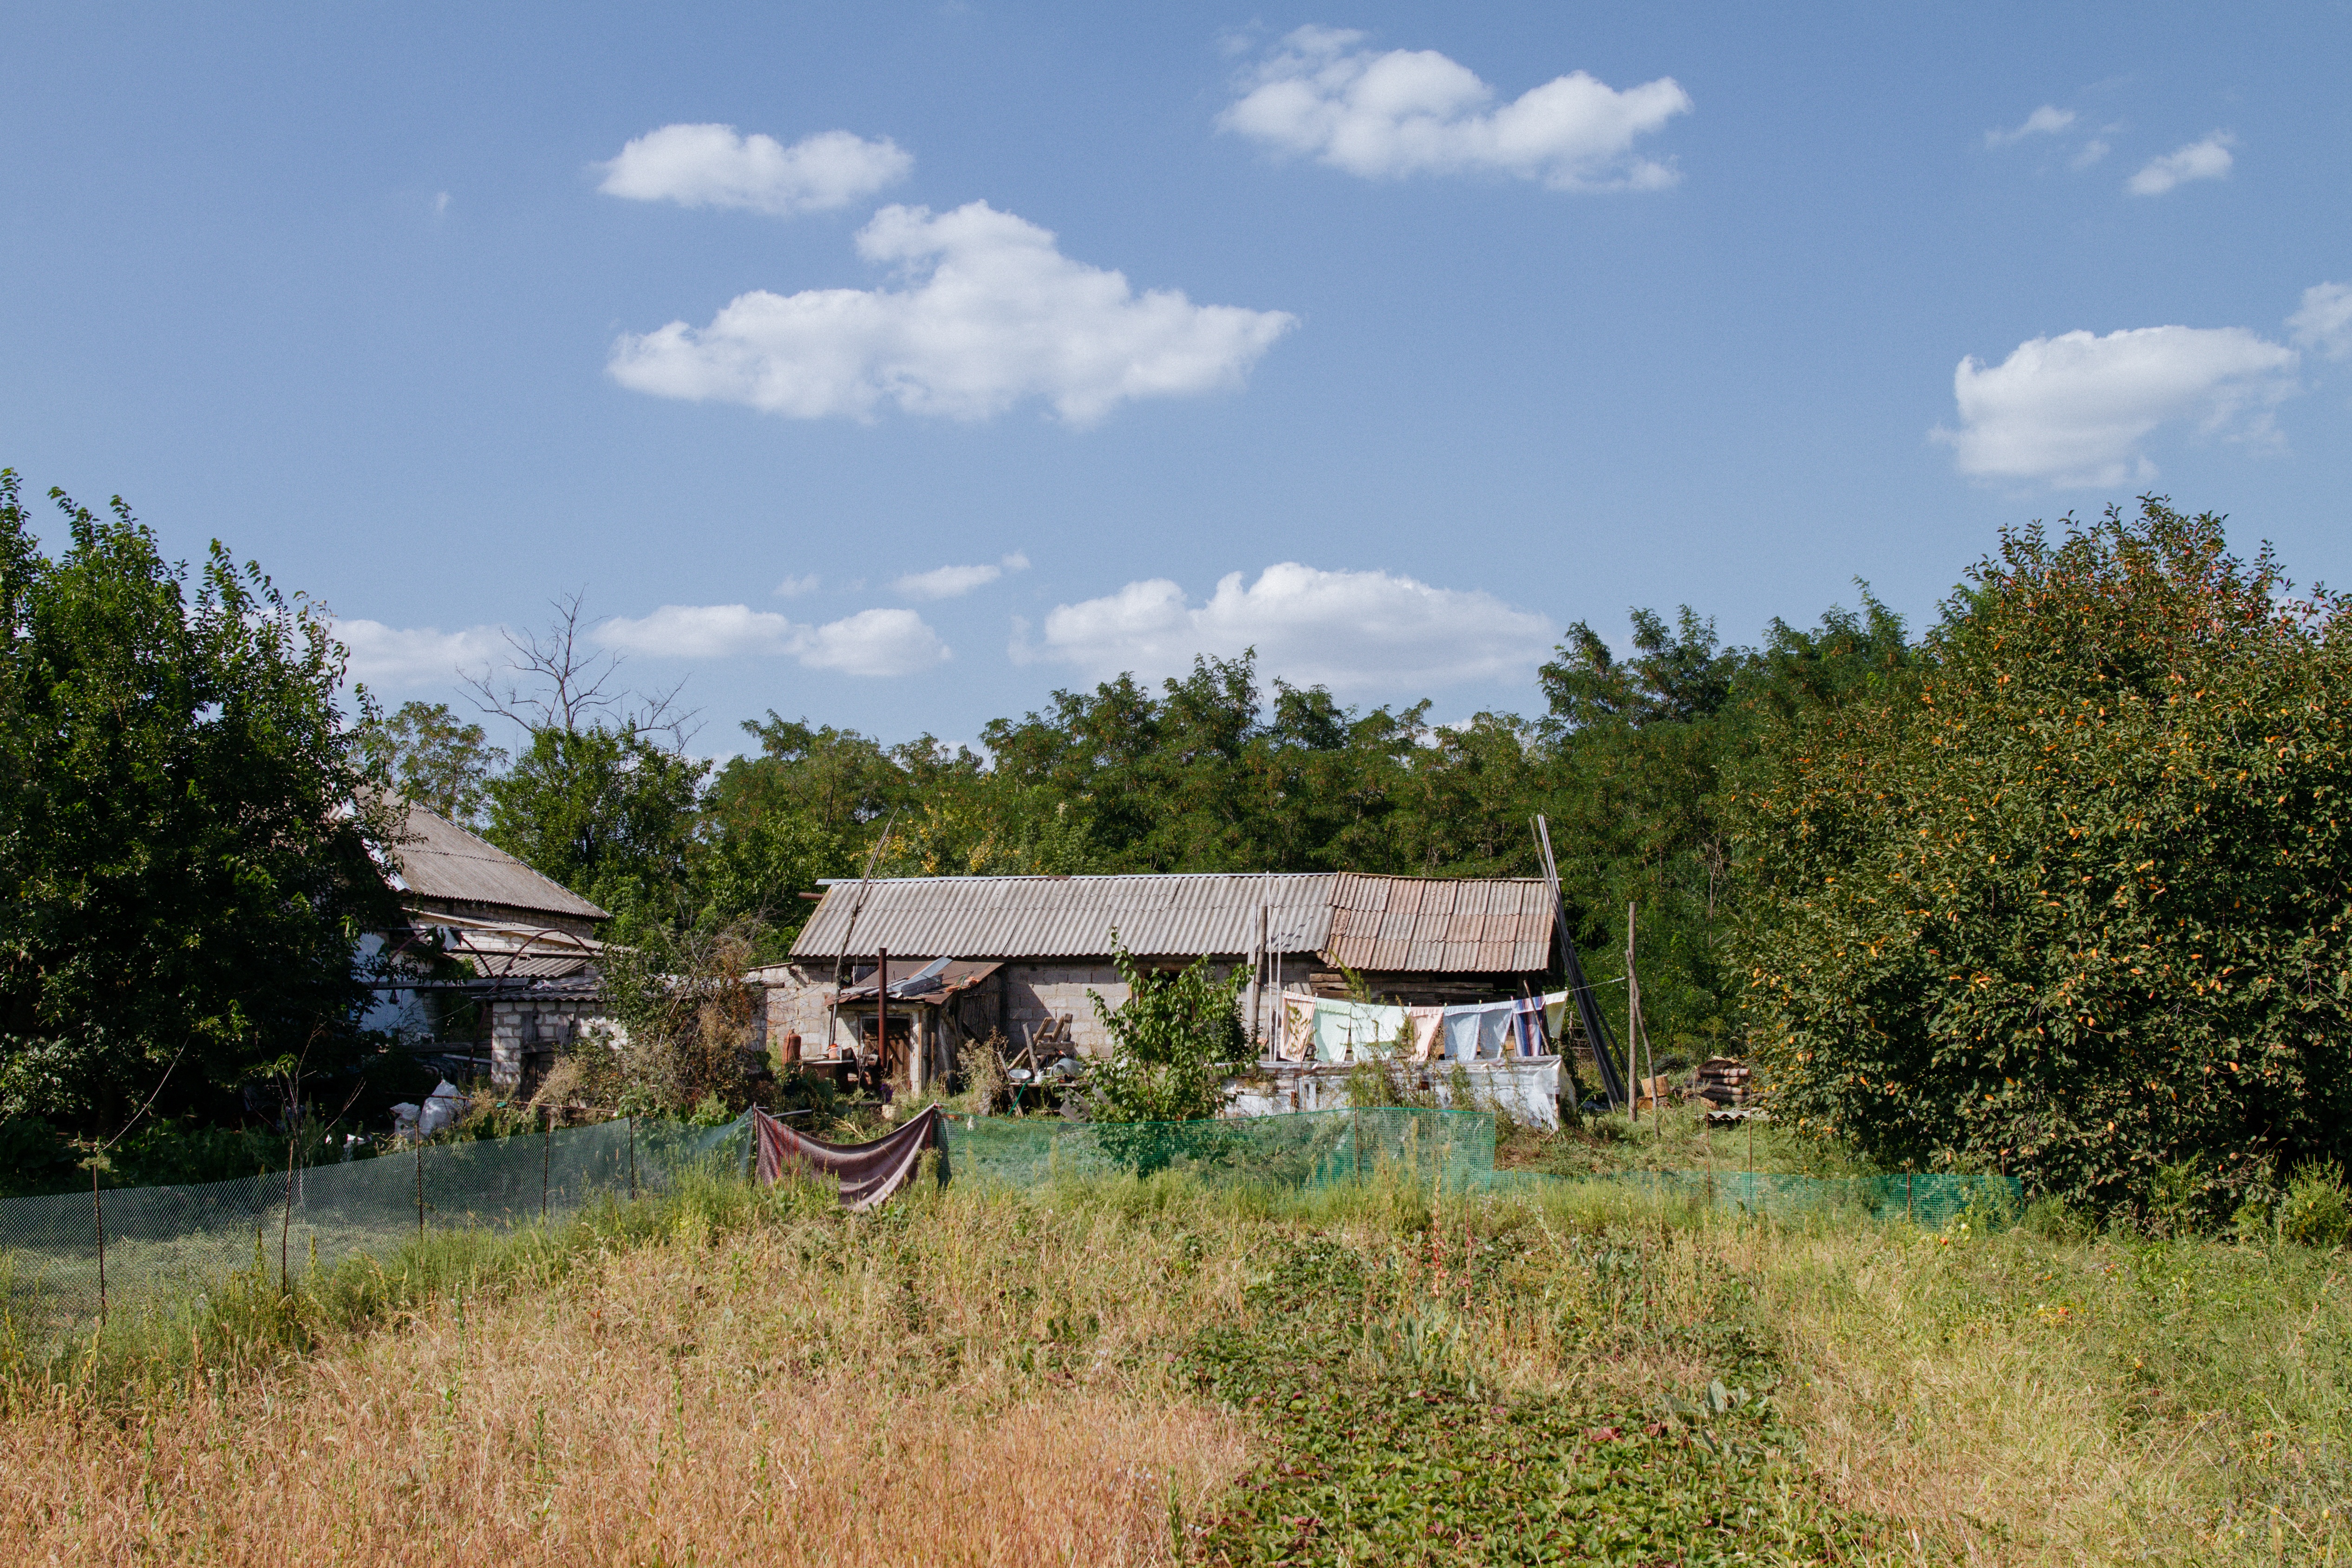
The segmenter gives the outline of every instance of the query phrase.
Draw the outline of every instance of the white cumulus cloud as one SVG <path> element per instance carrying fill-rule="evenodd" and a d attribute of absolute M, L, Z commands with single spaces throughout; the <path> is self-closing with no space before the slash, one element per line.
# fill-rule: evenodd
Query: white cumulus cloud
<path fill-rule="evenodd" d="M 445 633 L 436 628 L 398 628 L 373 619 L 337 620 L 333 635 L 350 649 L 349 678 L 379 691 L 414 690 L 456 680 L 460 667 L 478 666 L 509 651 L 498 627 L 486 626 Z"/>
<path fill-rule="evenodd" d="M 2096 335 L 2084 330 L 2027 341 L 1997 366 L 1964 357 L 1954 375 L 1959 429 L 1937 428 L 1933 437 L 1953 447 L 1960 472 L 1987 479 L 2044 480 L 2062 486 L 2111 486 L 2155 473 L 2139 443 L 2162 424 L 2193 421 L 2202 433 L 2260 441 L 2275 440 L 2270 410 L 2295 389 L 2296 352 L 2242 328 L 2200 329 L 2168 325 Z"/>
<path fill-rule="evenodd" d="M 2217 131 L 2208 137 L 2150 161 L 2129 178 L 2125 188 L 2132 195 L 2151 196 L 2166 194 L 2185 182 L 2225 177 L 2234 163 L 2230 148 L 2234 139 L 2227 132 Z"/>
<path fill-rule="evenodd" d="M 815 591 L 820 585 L 821 579 L 817 574 L 802 575 L 786 575 L 771 593 L 776 597 L 798 597 Z"/>
<path fill-rule="evenodd" d="M 1026 570 L 1029 564 L 1026 555 L 1017 552 L 1003 557 L 998 563 L 966 565 L 947 565 L 926 572 L 899 576 L 892 585 L 901 595 L 924 600 L 939 600 L 958 597 L 1000 579 L 1008 573 Z"/>
<path fill-rule="evenodd" d="M 894 676 L 916 673 L 948 660 L 950 651 L 912 609 L 869 609 L 813 629 L 798 656 L 803 665 L 856 675 Z"/>
<path fill-rule="evenodd" d="M 1019 621 L 1011 652 L 1016 662 L 1065 662 L 1097 679 L 1129 671 L 1147 679 L 1183 672 L 1198 654 L 1229 658 L 1255 647 L 1262 672 L 1302 685 L 1323 684 L 1340 693 L 1414 691 L 1472 680 L 1524 678 L 1557 642 L 1557 629 L 1546 616 L 1513 607 L 1485 591 L 1440 588 L 1381 571 L 1328 571 L 1286 562 L 1265 569 L 1252 584 L 1238 571 L 1223 577 L 1204 604 L 1192 605 L 1179 584 L 1162 578 L 1130 583 L 1114 595 L 1057 606 L 1045 617 L 1039 640 Z"/>
<path fill-rule="evenodd" d="M 1219 126 L 1283 153 L 1308 156 L 1369 179 L 1423 174 L 1494 173 L 1538 181 L 1556 190 L 1656 189 L 1678 178 L 1670 163 L 1634 154 L 1633 143 L 1694 107 L 1686 91 L 1669 77 L 1619 91 L 1580 70 L 1557 78 L 1498 105 L 1495 90 L 1467 68 L 1434 50 L 1376 52 L 1362 47 L 1362 33 L 1311 26 L 1297 30 L 1246 79 L 1247 90 L 1220 116 Z"/>
<path fill-rule="evenodd" d="M 2295 342 L 2316 350 L 2333 361 L 2352 356 L 2352 286 L 2325 281 L 2305 290 L 2298 311 L 2286 320 Z"/>
<path fill-rule="evenodd" d="M 2037 108 L 2019 125 L 2012 129 L 1988 131 L 1985 134 L 1986 146 L 1995 148 L 2016 142 L 2032 135 L 2057 133 L 2073 125 L 2076 118 L 2074 111 L 2046 104 Z"/>
<path fill-rule="evenodd" d="M 899 676 L 929 668 L 949 658 L 950 650 L 915 612 L 902 609 L 871 609 L 820 626 L 797 624 L 782 615 L 739 605 L 666 605 L 641 618 L 614 617 L 600 624 L 593 632 L 598 644 L 615 650 L 667 658 L 709 658 L 791 656 L 805 667 L 867 676 Z"/>
<path fill-rule="evenodd" d="M 1297 320 L 1286 312 L 1192 303 L 1179 290 L 1134 291 L 1122 273 L 1082 264 L 1060 254 L 1053 233 L 978 201 L 942 215 L 900 205 L 883 208 L 856 238 L 863 257 L 900 268 L 904 288 L 814 289 L 784 296 L 761 289 L 737 297 L 699 331 L 681 321 L 616 342 L 608 369 L 624 386 L 662 396 L 738 403 L 791 417 L 872 417 L 880 406 L 969 420 L 990 417 L 1031 396 L 1044 398 L 1071 425 L 1091 425 L 1125 400 L 1238 388 L 1249 368 Z"/>
<path fill-rule="evenodd" d="M 599 187 L 604 194 L 637 200 L 668 200 L 682 205 L 740 208 L 778 216 L 837 208 L 903 179 L 912 167 L 913 158 L 888 139 L 866 140 L 843 130 L 813 134 L 788 147 L 765 134 L 741 135 L 730 124 L 680 124 L 667 125 L 627 142 L 615 159 L 597 166 L 605 175 Z"/>

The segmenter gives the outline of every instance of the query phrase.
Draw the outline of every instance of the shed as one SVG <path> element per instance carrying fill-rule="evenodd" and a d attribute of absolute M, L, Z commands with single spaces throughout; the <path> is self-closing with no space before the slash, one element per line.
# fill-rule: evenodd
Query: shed
<path fill-rule="evenodd" d="M 561 1047 L 592 1026 L 607 1025 L 596 931 L 607 911 L 473 833 L 421 805 L 404 804 L 400 832 L 380 868 L 407 919 L 402 927 L 363 938 L 359 953 L 374 984 L 375 1002 L 364 1022 L 456 1073 L 486 1066 L 494 1082 L 517 1085 L 545 1068 Z"/>
<path fill-rule="evenodd" d="M 1276 1030 L 1276 992 L 1344 997 L 1354 975 L 1378 997 L 1412 1005 L 1489 1000 L 1541 991 L 1559 962 L 1555 907 L 1541 879 L 1413 878 L 1346 873 L 1202 873 L 1053 877 L 915 878 L 831 880 L 786 961 L 753 974 L 767 989 L 771 1039 L 800 1038 L 806 1058 L 870 1046 L 871 1005 L 845 1006 L 845 983 L 866 984 L 880 953 L 887 952 L 893 978 L 942 960 L 993 967 L 941 1013 L 940 1040 L 926 1069 L 947 1069 L 957 1040 L 999 1032 L 1017 1045 L 1050 1026 L 1086 1054 L 1108 1048 L 1089 994 L 1115 1009 L 1129 994 L 1111 961 L 1113 936 L 1140 960 L 1173 966 L 1206 954 L 1225 973 L 1239 965 L 1262 977 L 1248 1000 L 1253 1028 L 1262 1040 Z"/>

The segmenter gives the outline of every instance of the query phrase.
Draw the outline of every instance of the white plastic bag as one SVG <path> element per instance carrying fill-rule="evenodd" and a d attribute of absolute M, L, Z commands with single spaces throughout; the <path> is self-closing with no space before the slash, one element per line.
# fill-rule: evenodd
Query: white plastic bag
<path fill-rule="evenodd" d="M 419 1136 L 431 1138 L 455 1123 L 467 1109 L 467 1099 L 457 1087 L 445 1079 L 441 1080 L 425 1103 L 418 1122 Z"/>

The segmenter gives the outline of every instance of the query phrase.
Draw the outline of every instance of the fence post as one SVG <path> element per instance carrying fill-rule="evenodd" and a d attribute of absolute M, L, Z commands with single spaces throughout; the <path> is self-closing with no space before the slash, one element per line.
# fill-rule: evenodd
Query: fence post
<path fill-rule="evenodd" d="M 289 1130 L 288 1172 L 284 1207 L 281 1222 L 281 1295 L 290 1293 L 290 1274 L 289 1259 L 289 1243 L 290 1236 L 290 1215 L 293 1194 L 296 1154 L 296 1134 Z M 292 1123 L 292 1112 L 289 1112 L 289 1121 Z"/>
<path fill-rule="evenodd" d="M 1913 1223 L 1913 1173 L 1906 1169 L 1906 1224 Z"/>
<path fill-rule="evenodd" d="M 425 1200 L 422 1175 L 422 1160 L 423 1138 L 420 1123 L 413 1131 L 415 1138 L 415 1195 L 418 1235 L 421 1242 L 425 1229 Z"/>
<path fill-rule="evenodd" d="M 551 1161 L 551 1140 L 553 1108 L 551 1104 L 545 1108 L 545 1121 L 543 1136 L 542 1184 L 542 1224 L 547 1220 L 550 1174 Z"/>
<path fill-rule="evenodd" d="M 637 1181 L 634 1155 L 634 1114 L 626 1118 L 628 1146 L 628 1162 L 629 1193 L 633 1202 L 638 1197 Z"/>
<path fill-rule="evenodd" d="M 105 1264 L 105 1235 L 103 1226 L 102 1198 L 100 1194 L 98 1165 L 94 1158 L 91 1164 L 93 1201 L 97 1245 L 100 1300 L 100 1321 L 102 1325 L 108 1313 L 108 1302 Z"/>

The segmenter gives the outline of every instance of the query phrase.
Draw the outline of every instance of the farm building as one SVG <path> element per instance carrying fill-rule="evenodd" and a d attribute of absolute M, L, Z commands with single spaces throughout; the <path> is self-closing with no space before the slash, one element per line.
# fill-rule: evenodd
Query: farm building
<path fill-rule="evenodd" d="M 516 1085 L 543 1070 L 562 1045 L 604 1018 L 596 930 L 609 913 L 478 837 L 422 806 L 409 805 L 383 873 L 408 920 L 402 928 L 364 938 L 359 954 L 373 972 L 376 1000 L 363 1025 L 391 1034 L 421 1057 L 442 1059 L 444 1070 L 472 1072 L 486 1067 L 494 1082 Z"/>
<path fill-rule="evenodd" d="M 1562 971 L 1556 901 L 1543 880 L 1529 879 L 1437 879 L 1335 873 L 1205 874 L 890 879 L 830 881 L 786 961 L 750 977 L 766 989 L 769 1038 L 808 1060 L 843 1053 L 877 1054 L 917 1085 L 951 1068 L 963 1043 L 997 1035 L 1016 1049 L 1042 1037 L 1084 1057 L 1109 1047 L 1089 994 L 1116 1008 L 1129 994 L 1111 960 L 1112 938 L 1154 966 L 1176 967 L 1209 953 L 1222 972 L 1249 971 L 1243 1014 L 1264 1053 L 1257 1109 L 1313 1109 L 1328 1100 L 1347 1068 L 1328 1053 L 1284 1051 L 1314 998 L 1342 1004 L 1357 982 L 1391 1012 L 1538 998 Z M 1491 1052 L 1464 1064 L 1502 1083 L 1533 1076 L 1558 1088 L 1559 1058 L 1547 1043 L 1541 1051 Z M 887 953 L 887 1037 L 879 1038 L 876 965 Z"/>

